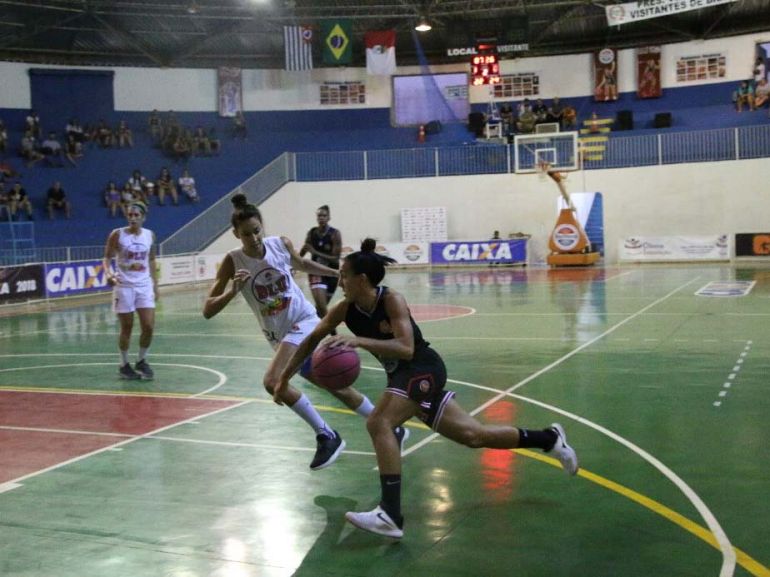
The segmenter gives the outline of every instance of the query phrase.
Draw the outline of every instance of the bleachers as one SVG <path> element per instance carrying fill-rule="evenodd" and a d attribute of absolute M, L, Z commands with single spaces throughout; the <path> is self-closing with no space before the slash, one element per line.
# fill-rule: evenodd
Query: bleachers
<path fill-rule="evenodd" d="M 187 165 L 196 182 L 203 201 L 194 205 L 182 197 L 179 206 L 152 207 L 148 223 L 161 241 L 283 152 L 348 151 L 425 148 L 426 152 L 436 146 L 460 146 L 476 142 L 464 123 L 444 124 L 444 129 L 422 145 L 417 142 L 415 128 L 391 128 L 389 109 L 357 109 L 349 110 L 279 112 L 250 112 L 246 114 L 250 137 L 244 141 L 232 139 L 230 119 L 221 119 L 214 113 L 176 113 L 184 126 L 215 126 L 222 145 L 221 155 L 213 158 L 193 157 Z M 122 224 L 122 218 L 109 218 L 101 196 L 109 179 L 122 184 L 136 167 L 147 177 L 155 180 L 162 166 L 169 166 L 176 179 L 184 166 L 176 165 L 152 146 L 146 129 L 147 113 L 117 112 L 107 119 L 112 126 L 124 118 L 134 130 L 134 149 L 102 149 L 89 145 L 77 168 L 47 168 L 40 164 L 27 170 L 15 155 L 27 110 L 0 109 L 0 116 L 8 127 L 11 146 L 7 157 L 23 174 L 22 181 L 36 209 L 37 246 L 43 247 L 66 245 L 101 245 L 111 229 Z M 643 135 L 764 124 L 768 122 L 766 109 L 738 114 L 733 109 L 730 98 L 735 82 L 665 90 L 661 99 L 638 100 L 634 94 L 624 93 L 617 102 L 594 102 L 590 97 L 565 99 L 578 109 L 580 123 L 594 111 L 602 118 L 614 118 L 618 110 L 633 110 L 635 124 L 634 131 L 610 132 L 610 139 Z M 73 219 L 68 221 L 59 213 L 56 220 L 48 221 L 44 208 L 46 191 L 55 179 L 61 181 L 73 205 Z M 663 111 L 672 111 L 674 122 L 670 129 L 651 129 L 653 115 Z M 383 156 L 382 177 L 391 176 L 392 154 Z M 61 135 L 64 126 L 51 125 L 40 110 L 44 131 L 54 129 Z M 379 176 L 376 154 L 371 154 L 369 178 Z M 431 174 L 433 156 L 431 152 L 426 159 L 426 175 Z M 650 152 L 650 164 L 657 160 L 657 154 Z M 603 158 L 604 164 L 613 165 L 612 158 Z M 83 123 L 94 120 L 81 118 Z"/>

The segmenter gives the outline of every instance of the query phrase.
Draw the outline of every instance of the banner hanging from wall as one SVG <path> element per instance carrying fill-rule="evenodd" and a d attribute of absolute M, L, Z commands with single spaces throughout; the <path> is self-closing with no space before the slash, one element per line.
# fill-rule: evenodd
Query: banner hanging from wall
<path fill-rule="evenodd" d="M 711 236 L 691 236 L 627 237 L 619 242 L 619 259 L 634 261 L 715 261 L 728 260 L 730 256 L 729 237 L 725 235 L 715 235 Z"/>
<path fill-rule="evenodd" d="M 242 71 L 240 68 L 226 67 L 221 67 L 217 69 L 218 89 L 218 112 L 220 117 L 234 117 L 236 113 L 243 110 L 242 99 Z"/>
<path fill-rule="evenodd" d="M 516 240 L 451 242 L 430 242 L 431 261 L 432 265 L 453 264 L 506 264 L 527 263 L 527 240 L 523 239 Z"/>
<path fill-rule="evenodd" d="M 637 48 L 637 94 L 639 98 L 656 98 L 662 96 L 661 73 L 661 46 Z"/>
<path fill-rule="evenodd" d="M 617 80 L 618 76 L 617 57 L 617 51 L 613 48 L 606 48 L 598 52 L 594 53 L 593 63 L 594 71 L 594 97 L 596 101 L 613 101 L 618 99 L 618 91 Z"/>
<path fill-rule="evenodd" d="M 652 2 L 648 0 L 638 0 L 640 1 L 609 5 L 605 7 L 608 25 L 615 26 L 638 21 L 667 16 L 680 13 L 733 2 L 738 0 L 656 0 Z"/>
<path fill-rule="evenodd" d="M 0 268 L 0 303 L 6 303 L 43 298 L 45 294 L 44 269 L 42 264 L 8 267 Z"/>
<path fill-rule="evenodd" d="M 51 263 L 45 264 L 45 282 L 46 294 L 48 298 L 98 292 L 112 289 L 108 284 L 103 264 L 101 260 Z"/>

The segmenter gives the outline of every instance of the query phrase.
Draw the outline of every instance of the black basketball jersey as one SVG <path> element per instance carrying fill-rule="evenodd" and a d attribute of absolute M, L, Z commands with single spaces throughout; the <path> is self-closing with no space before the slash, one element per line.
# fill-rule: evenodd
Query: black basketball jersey
<path fill-rule="evenodd" d="M 326 232 L 322 234 L 317 226 L 313 228 L 308 232 L 309 242 L 314 249 L 327 254 L 331 254 L 334 243 L 333 239 L 336 229 L 328 225 Z M 339 269 L 339 258 L 329 259 L 311 254 L 311 260 L 334 269 Z"/>
<path fill-rule="evenodd" d="M 373 311 L 369 312 L 364 311 L 353 303 L 349 304 L 346 314 L 345 321 L 348 328 L 357 336 L 381 340 L 387 340 L 395 338 L 390 325 L 390 320 L 385 309 L 384 300 L 389 288 L 381 285 L 377 290 L 377 300 Z M 412 360 L 382 358 L 375 355 L 388 373 L 392 373 L 400 369 L 409 368 L 412 363 L 420 360 L 421 356 L 428 350 L 429 343 L 424 340 L 420 329 L 410 314 L 410 320 L 412 327 L 414 339 L 414 354 Z"/>

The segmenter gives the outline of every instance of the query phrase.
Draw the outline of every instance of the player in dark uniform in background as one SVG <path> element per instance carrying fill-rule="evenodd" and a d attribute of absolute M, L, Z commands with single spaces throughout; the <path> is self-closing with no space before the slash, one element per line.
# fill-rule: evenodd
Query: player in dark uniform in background
<path fill-rule="evenodd" d="M 331 337 L 326 346 L 348 345 L 368 350 L 381 362 L 387 374 L 387 387 L 366 422 L 376 452 L 382 492 L 380 504 L 372 511 L 346 514 L 347 520 L 357 527 L 375 533 L 394 538 L 403 537 L 403 520 L 400 503 L 401 485 L 401 462 L 399 444 L 392 430 L 412 417 L 418 417 L 438 433 L 456 442 L 472 448 L 539 448 L 557 458 L 571 476 L 578 472 L 578 460 L 575 452 L 567 443 L 563 428 L 557 422 L 543 430 L 531 430 L 507 426 L 484 425 L 467 413 L 454 399 L 455 393 L 444 389 L 447 376 L 443 361 L 424 339 L 402 295 L 379 284 L 385 273 L 385 266 L 394 260 L 374 253 L 376 242 L 367 238 L 362 244 L 361 251 L 346 256 L 342 265 L 340 280 L 345 296 L 301 343 L 285 367 L 274 392 L 274 400 L 280 404 L 280 391 L 288 385 L 288 380 L 322 339 L 343 321 L 356 336 L 340 335 Z"/>
<path fill-rule="evenodd" d="M 312 260 L 333 269 L 338 270 L 342 243 L 340 231 L 328 225 L 330 218 L 330 210 L 327 204 L 317 208 L 316 214 L 318 226 L 312 228 L 308 231 L 305 242 L 300 252 L 300 257 L 310 252 Z M 338 278 L 313 275 L 309 275 L 309 281 L 318 316 L 323 319 L 327 312 L 327 306 L 337 288 Z"/>

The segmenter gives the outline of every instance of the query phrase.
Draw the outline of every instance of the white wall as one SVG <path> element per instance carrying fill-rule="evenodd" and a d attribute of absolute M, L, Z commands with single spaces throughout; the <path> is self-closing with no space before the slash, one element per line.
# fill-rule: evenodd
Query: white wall
<path fill-rule="evenodd" d="M 243 70 L 244 108 L 249 111 L 326 109 L 335 108 L 318 104 L 318 85 L 324 81 L 365 81 L 367 86 L 367 103 L 343 108 L 383 108 L 391 105 L 391 85 L 389 77 L 370 77 L 363 68 L 342 68 L 295 72 L 276 70 Z M 164 110 L 216 112 L 216 71 L 212 69 L 167 69 L 120 67 L 115 69 L 115 105 L 117 110 L 134 111 Z M 522 72 L 539 72 L 541 82 L 541 93 L 545 99 L 557 95 L 564 97 L 584 96 L 592 93 L 591 54 L 579 54 L 504 60 L 500 63 L 503 74 Z M 755 54 L 755 44 L 760 41 L 770 41 L 770 32 L 712 40 L 664 45 L 662 53 L 662 87 L 685 86 L 689 83 L 676 83 L 674 61 L 680 57 L 721 52 L 727 55 L 727 75 L 724 81 L 736 81 L 749 77 Z M 0 108 L 29 108 L 31 103 L 28 68 L 44 66 L 0 61 Z M 619 50 L 619 90 L 635 91 L 635 50 Z M 465 61 L 454 64 L 430 67 L 433 72 L 469 71 L 469 66 Z M 489 100 L 489 87 L 471 87 L 471 102 L 485 102 Z M 420 67 L 398 67 L 398 74 L 421 74 Z"/>
<path fill-rule="evenodd" d="M 409 207 L 445 206 L 448 210 L 448 233 L 452 240 L 484 240 L 496 229 L 502 233 L 521 232 L 532 234 L 529 259 L 534 263 L 543 262 L 547 253 L 547 240 L 555 223 L 558 192 L 554 183 L 541 181 L 536 175 L 489 175 L 433 178 L 288 184 L 261 206 L 267 234 L 287 236 L 300 246 L 308 229 L 315 224 L 315 209 L 324 203 L 331 207 L 332 225 L 341 229 L 344 245 L 357 247 L 361 239 L 370 236 L 382 241 L 400 241 L 400 209 Z M 617 263 L 617 242 L 626 236 L 705 235 L 766 231 L 770 222 L 770 203 L 765 202 L 763 188 L 756 184 L 770 182 L 770 159 L 751 160 L 592 171 L 571 174 L 566 184 L 570 192 L 602 192 L 604 199 L 606 263 Z M 228 231 L 205 252 L 222 253 L 240 244 Z"/>

